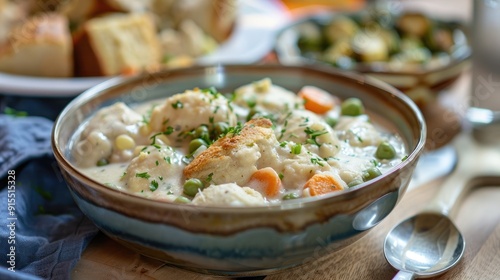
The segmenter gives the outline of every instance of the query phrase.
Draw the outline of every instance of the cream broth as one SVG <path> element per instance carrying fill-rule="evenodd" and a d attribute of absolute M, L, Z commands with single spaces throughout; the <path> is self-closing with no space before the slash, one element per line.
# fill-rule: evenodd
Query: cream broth
<path fill-rule="evenodd" d="M 147 102 L 131 108 L 121 102 L 99 110 L 76 136 L 72 149 L 73 161 L 82 173 L 109 187 L 154 200 L 212 206 L 249 206 L 278 204 L 290 199 L 322 195 L 334 191 L 341 191 L 377 177 L 405 159 L 406 152 L 404 144 L 398 136 L 384 131 L 372 123 L 359 100 L 354 99 L 341 101 L 320 89 L 309 87 L 298 94 L 273 84 L 268 78 L 237 88 L 232 96 L 226 96 L 213 89 L 192 89 L 164 99 Z"/>

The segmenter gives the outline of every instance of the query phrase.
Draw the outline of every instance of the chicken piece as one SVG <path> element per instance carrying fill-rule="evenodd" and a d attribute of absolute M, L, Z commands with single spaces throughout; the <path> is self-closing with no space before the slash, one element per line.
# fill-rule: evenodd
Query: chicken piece
<path fill-rule="evenodd" d="M 303 101 L 294 93 L 282 87 L 273 85 L 271 79 L 267 78 L 241 87 L 235 90 L 235 94 L 233 102 L 238 105 L 245 108 L 253 108 L 256 112 L 263 111 L 273 113 L 285 112 L 294 108 L 303 108 Z"/>
<path fill-rule="evenodd" d="M 362 116 L 352 117 L 345 116 L 339 119 L 339 123 L 335 127 L 336 130 L 340 130 L 344 131 L 342 137 L 341 135 L 341 140 L 347 140 L 351 146 L 355 147 L 359 147 L 376 146 L 380 143 L 382 139 L 379 133 L 375 127 L 367 120 L 369 120 L 366 115 L 360 115 Z"/>
<path fill-rule="evenodd" d="M 84 139 L 76 143 L 75 147 L 72 151 L 72 156 L 77 166 L 84 167 L 89 167 L 96 166 L 100 160 L 109 158 L 112 153 L 113 147 L 112 143 L 108 137 L 101 132 L 97 131 L 90 131 Z"/>
<path fill-rule="evenodd" d="M 151 115 L 150 126 L 153 131 L 164 131 L 170 126 L 176 131 L 169 136 L 171 139 L 177 137 L 180 133 L 192 130 L 203 124 L 208 124 L 220 122 L 224 122 L 231 126 L 236 125 L 237 119 L 229 103 L 229 100 L 220 94 L 214 94 L 197 89 L 199 90 L 188 90 L 183 93 L 174 95 L 167 99 L 165 103 L 154 108 Z"/>
<path fill-rule="evenodd" d="M 317 115 L 307 110 L 295 110 L 292 111 L 282 119 L 276 129 L 276 133 L 278 141 L 291 141 L 302 144 L 310 151 L 318 155 L 322 158 L 334 157 L 338 152 L 340 148 L 340 141 L 331 127 Z"/>
<path fill-rule="evenodd" d="M 139 155 L 132 160 L 126 170 L 126 172 L 122 179 L 125 183 L 125 187 L 130 191 L 135 193 L 140 192 L 146 195 L 152 196 L 151 191 L 153 193 L 170 192 L 179 196 L 182 192 L 182 171 L 184 166 L 182 162 L 182 155 L 175 152 L 170 146 L 147 146 Z"/>
<path fill-rule="evenodd" d="M 257 206 L 266 205 L 266 202 L 260 193 L 248 187 L 241 187 L 233 183 L 227 183 L 229 184 L 212 185 L 197 194 L 192 201 L 192 204 L 207 206 Z"/>
<path fill-rule="evenodd" d="M 119 102 L 111 106 L 103 108 L 97 112 L 93 118 L 89 122 L 85 129 L 82 133 L 80 139 L 75 145 L 76 149 L 73 150 L 73 156 L 78 166 L 85 167 L 95 166 L 98 161 L 104 159 L 110 162 L 115 162 L 129 160 L 132 155 L 132 151 L 137 144 L 147 144 L 148 138 L 139 134 L 139 127 L 142 119 L 141 115 L 135 112 L 123 103 Z M 116 138 L 122 135 L 132 139 L 132 145 L 126 149 L 120 149 L 114 148 Z"/>

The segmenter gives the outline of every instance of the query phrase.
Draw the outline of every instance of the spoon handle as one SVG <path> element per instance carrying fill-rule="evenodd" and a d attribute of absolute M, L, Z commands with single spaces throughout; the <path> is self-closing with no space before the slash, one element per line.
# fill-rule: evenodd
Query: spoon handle
<path fill-rule="evenodd" d="M 471 184 L 470 182 L 472 178 L 482 173 L 482 164 L 475 160 L 476 157 L 477 147 L 469 135 L 461 134 L 454 142 L 454 146 L 458 154 L 458 162 L 456 168 L 440 188 L 438 193 L 423 211 L 428 212 L 439 213 L 448 216 L 453 216 L 455 207 L 454 207 Z"/>
<path fill-rule="evenodd" d="M 400 271 L 394 276 L 393 280 L 411 280 L 415 279 L 415 274 L 411 272 L 405 271 Z"/>

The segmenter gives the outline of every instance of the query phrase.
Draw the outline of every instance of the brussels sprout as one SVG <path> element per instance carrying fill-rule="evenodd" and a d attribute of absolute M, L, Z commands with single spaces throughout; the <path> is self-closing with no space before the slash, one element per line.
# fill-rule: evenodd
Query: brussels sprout
<path fill-rule="evenodd" d="M 453 34 L 450 30 L 443 28 L 434 28 L 430 30 L 430 31 L 424 39 L 424 41 L 430 50 L 434 52 L 447 52 L 451 50 L 454 44 Z"/>
<path fill-rule="evenodd" d="M 323 60 L 324 60 L 333 64 L 335 64 L 340 57 L 350 57 L 353 53 L 352 46 L 351 48 L 350 40 L 346 39 L 342 39 L 333 44 L 327 49 L 325 51 L 323 55 Z"/>
<path fill-rule="evenodd" d="M 352 39 L 352 48 L 354 53 L 357 60 L 365 62 L 386 61 L 389 55 L 388 47 L 381 37 L 373 33 L 360 32 Z"/>
<path fill-rule="evenodd" d="M 299 48 L 304 51 L 321 51 L 323 47 L 323 40 L 320 27 L 315 24 L 311 23 L 304 23 L 298 27 L 299 37 L 297 43 Z"/>
<path fill-rule="evenodd" d="M 391 59 L 393 62 L 395 61 L 402 64 L 423 64 L 429 62 L 432 57 L 432 53 L 426 48 L 425 47 L 421 47 L 421 48 L 410 49 L 404 50 L 404 51 L 393 56 Z"/>
<path fill-rule="evenodd" d="M 405 36 L 401 39 L 400 44 L 400 50 L 403 51 L 411 49 L 421 48 L 424 47 L 424 44 L 422 40 L 416 37 L 412 36 Z"/>
<path fill-rule="evenodd" d="M 327 40 L 331 43 L 337 42 L 339 40 L 348 38 L 352 38 L 359 30 L 359 28 L 356 22 L 350 18 L 346 16 L 336 16 L 326 27 L 324 30 L 324 35 Z"/>
<path fill-rule="evenodd" d="M 400 51 L 400 43 L 401 39 L 399 35 L 395 30 L 385 29 L 380 29 L 379 32 L 380 36 L 385 43 L 388 49 L 389 54 L 394 54 Z"/>
<path fill-rule="evenodd" d="M 421 38 L 430 30 L 432 24 L 431 20 L 424 15 L 420 13 L 409 12 L 399 17 L 396 23 L 396 26 L 401 33 L 407 35 L 411 36 L 415 36 Z"/>

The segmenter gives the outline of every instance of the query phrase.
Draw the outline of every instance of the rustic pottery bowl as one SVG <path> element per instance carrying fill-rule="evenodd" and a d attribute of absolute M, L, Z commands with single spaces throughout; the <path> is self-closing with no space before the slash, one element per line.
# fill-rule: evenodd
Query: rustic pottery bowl
<path fill-rule="evenodd" d="M 52 137 L 53 152 L 75 201 L 83 212 L 109 237 L 142 254 L 176 266 L 200 272 L 222 275 L 262 275 L 311 261 L 326 253 L 334 251 L 352 243 L 377 224 L 389 214 L 405 192 L 424 145 L 426 129 L 422 116 L 415 104 L 407 97 L 388 85 L 360 75 L 340 72 L 332 68 L 310 67 L 288 67 L 275 65 L 235 66 L 198 67 L 161 72 L 124 79 L 114 79 L 89 89 L 75 99 L 62 111 L 55 124 Z M 386 129 L 399 134 L 407 147 L 408 157 L 382 176 L 344 191 L 330 194 L 314 199 L 301 199 L 277 206 L 236 208 L 204 207 L 153 201 L 107 187 L 82 174 L 72 162 L 70 154 L 73 138 L 80 125 L 101 107 L 120 101 L 131 104 L 174 94 L 189 88 L 214 86 L 222 92 L 231 92 L 235 87 L 269 76 L 275 83 L 296 92 L 304 85 L 314 85 L 325 89 L 342 98 L 354 96 L 363 99 L 370 114 Z"/>
<path fill-rule="evenodd" d="M 392 65 L 385 62 L 369 62 L 348 64 L 344 66 L 338 65 L 334 66 L 320 57 L 312 57 L 301 49 L 299 40 L 308 30 L 305 26 L 312 25 L 320 28 L 324 27 L 337 17 L 347 17 L 357 20 L 366 14 L 361 12 L 344 14 L 333 11 L 323 10 L 297 19 L 280 30 L 277 35 L 274 48 L 279 62 L 286 65 L 314 64 L 319 63 L 365 74 L 390 84 L 406 94 L 421 107 L 434 100 L 438 93 L 453 84 L 470 64 L 471 50 L 467 27 L 463 22 L 456 20 L 442 20 L 426 16 L 435 24 L 453 30 L 453 39 L 454 47 L 452 51 L 441 59 L 436 59 L 434 64 L 422 65 L 414 65 L 401 63 Z"/>

